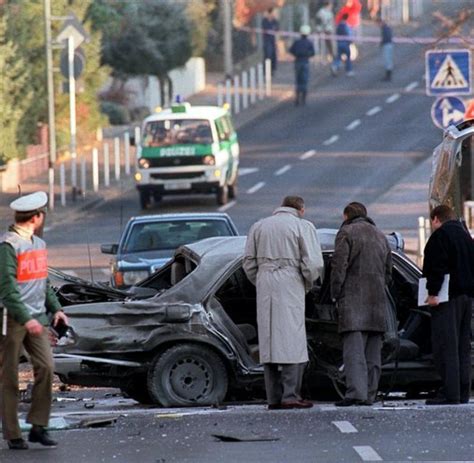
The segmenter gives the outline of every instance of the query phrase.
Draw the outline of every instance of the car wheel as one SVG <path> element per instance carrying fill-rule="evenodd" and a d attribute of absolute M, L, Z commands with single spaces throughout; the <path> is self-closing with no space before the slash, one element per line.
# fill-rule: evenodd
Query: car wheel
<path fill-rule="evenodd" d="M 147 382 L 146 377 L 138 377 L 132 379 L 125 385 L 120 388 L 125 397 L 128 397 L 142 404 L 148 405 L 149 404 L 153 404 L 154 402 L 149 393 L 147 387 Z"/>
<path fill-rule="evenodd" d="M 156 358 L 148 374 L 148 390 L 152 399 L 166 407 L 179 406 L 211 405 L 222 402 L 226 396 L 228 384 L 228 377 L 225 365 L 219 356 L 209 348 L 200 345 L 188 344 L 179 344 L 165 351 Z"/>
<path fill-rule="evenodd" d="M 234 199 L 237 197 L 238 185 L 238 177 L 236 177 L 234 181 L 230 186 L 229 184 L 228 191 L 229 189 L 228 194 L 230 199 Z"/>
<path fill-rule="evenodd" d="M 150 203 L 150 193 L 147 191 L 141 190 L 143 191 L 139 191 L 139 197 L 140 205 L 141 209 L 146 209 Z"/>
<path fill-rule="evenodd" d="M 226 184 L 221 187 L 218 188 L 217 195 L 217 204 L 220 205 L 224 205 L 228 203 L 229 195 L 229 189 L 227 184 Z"/>

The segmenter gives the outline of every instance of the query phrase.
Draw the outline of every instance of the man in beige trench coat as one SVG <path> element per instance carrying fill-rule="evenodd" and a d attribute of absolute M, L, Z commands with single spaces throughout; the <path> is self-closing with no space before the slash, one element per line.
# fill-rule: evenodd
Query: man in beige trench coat
<path fill-rule="evenodd" d="M 265 385 L 269 409 L 311 408 L 313 404 L 302 399 L 300 394 L 304 367 L 308 361 L 308 355 L 305 322 L 305 293 L 309 291 L 318 277 L 322 278 L 324 265 L 316 229 L 312 223 L 304 219 L 304 200 L 296 196 L 286 196 L 281 206 L 275 210 L 272 216 L 260 220 L 251 227 L 247 239 L 243 267 L 248 278 L 257 288 L 257 317 L 260 355 L 260 361 L 264 366 Z"/>

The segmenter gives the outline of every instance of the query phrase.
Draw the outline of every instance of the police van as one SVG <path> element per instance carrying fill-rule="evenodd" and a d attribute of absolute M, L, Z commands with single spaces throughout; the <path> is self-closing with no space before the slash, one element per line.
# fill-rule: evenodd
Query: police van
<path fill-rule="evenodd" d="M 157 203 L 165 195 L 202 193 L 215 194 L 218 205 L 225 205 L 229 199 L 236 198 L 239 161 L 239 146 L 237 136 L 226 108 L 214 106 L 192 106 L 188 103 L 177 103 L 146 118 L 143 123 L 141 142 L 137 149 L 137 169 L 135 175 L 136 186 L 139 193 L 140 204 L 143 209 L 147 208 L 153 199 Z"/>

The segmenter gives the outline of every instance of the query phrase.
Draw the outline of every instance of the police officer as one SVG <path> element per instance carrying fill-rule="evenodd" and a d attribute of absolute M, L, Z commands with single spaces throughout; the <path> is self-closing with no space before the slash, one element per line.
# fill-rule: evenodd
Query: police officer
<path fill-rule="evenodd" d="M 23 196 L 12 202 L 10 206 L 15 212 L 15 222 L 0 239 L 0 301 L 8 313 L 6 331 L 3 347 L 3 362 L 1 366 L 1 411 L 3 436 L 8 442 L 8 447 L 13 450 L 27 449 L 28 445 L 22 437 L 17 414 L 19 392 L 18 377 L 18 364 L 22 346 L 28 352 L 34 371 L 34 381 L 31 406 L 26 421 L 32 425 L 28 440 L 50 447 L 57 445 L 50 437 L 45 429 L 49 420 L 52 396 L 53 364 L 52 353 L 48 333 L 49 315 L 53 316 L 53 325 L 67 324 L 68 320 L 48 283 L 47 254 L 45 242 L 40 238 L 46 214 L 47 196 L 43 191 Z"/>

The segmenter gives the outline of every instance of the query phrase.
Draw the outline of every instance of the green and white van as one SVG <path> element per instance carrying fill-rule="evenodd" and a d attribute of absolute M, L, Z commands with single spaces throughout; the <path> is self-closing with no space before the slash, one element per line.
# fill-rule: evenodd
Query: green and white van
<path fill-rule="evenodd" d="M 202 193 L 215 194 L 219 205 L 224 205 L 230 199 L 236 198 L 239 160 L 239 146 L 237 136 L 227 109 L 215 106 L 192 106 L 188 103 L 179 103 L 146 118 L 143 123 L 141 144 L 137 148 L 137 169 L 135 175 L 136 184 L 139 194 L 141 207 L 146 208 L 153 199 L 156 203 L 165 195 Z"/>

